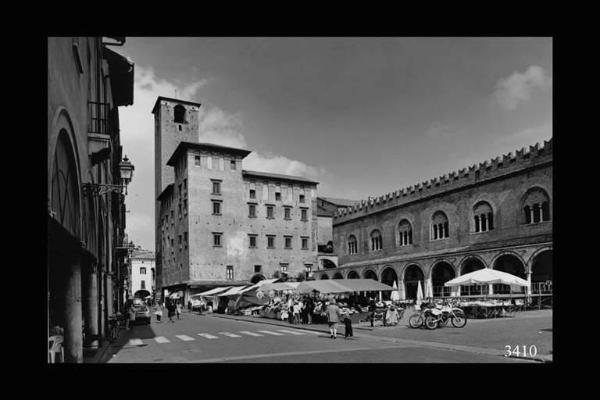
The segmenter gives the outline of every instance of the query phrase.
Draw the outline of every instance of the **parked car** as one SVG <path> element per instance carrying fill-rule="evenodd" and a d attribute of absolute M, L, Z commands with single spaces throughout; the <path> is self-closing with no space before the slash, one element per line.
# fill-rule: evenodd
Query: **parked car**
<path fill-rule="evenodd" d="M 137 322 L 140 321 L 146 324 L 150 324 L 151 320 L 151 316 L 149 308 L 143 300 L 139 299 L 134 299 L 133 304 L 135 311 L 135 323 L 139 323 Z"/>

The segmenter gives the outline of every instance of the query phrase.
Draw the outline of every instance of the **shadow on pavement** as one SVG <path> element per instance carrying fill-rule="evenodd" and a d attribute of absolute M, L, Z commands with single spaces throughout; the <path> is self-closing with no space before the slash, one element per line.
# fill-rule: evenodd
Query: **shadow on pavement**
<path fill-rule="evenodd" d="M 128 347 L 129 348 L 134 346 L 129 345 L 130 338 L 149 339 L 154 338 L 156 335 L 149 323 L 148 325 L 139 323 L 133 325 L 129 331 L 125 329 L 120 329 L 118 340 L 111 344 L 110 343 L 109 349 L 99 362 L 102 363 L 106 363 L 110 360 L 124 348 Z M 141 344 L 134 347 L 144 347 L 148 344 Z"/>

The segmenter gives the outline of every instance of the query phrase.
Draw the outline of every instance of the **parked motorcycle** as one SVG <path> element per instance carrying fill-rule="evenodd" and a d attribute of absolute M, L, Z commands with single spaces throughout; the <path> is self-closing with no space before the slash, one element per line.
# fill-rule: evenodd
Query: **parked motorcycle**
<path fill-rule="evenodd" d="M 425 318 L 425 326 L 429 329 L 433 329 L 447 325 L 448 321 L 450 321 L 454 327 L 461 328 L 465 326 L 467 322 L 466 316 L 463 310 L 448 304 L 438 307 L 436 307 L 430 310 Z"/>

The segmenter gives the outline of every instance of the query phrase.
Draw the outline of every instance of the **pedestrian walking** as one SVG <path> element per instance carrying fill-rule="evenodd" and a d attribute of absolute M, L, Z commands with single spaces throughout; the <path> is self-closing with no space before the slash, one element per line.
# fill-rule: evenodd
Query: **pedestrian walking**
<path fill-rule="evenodd" d="M 340 321 L 340 309 L 333 298 L 330 298 L 329 305 L 327 306 L 326 313 L 328 321 L 329 329 L 331 334 L 331 338 L 336 339 L 337 333 L 337 325 Z"/>
<path fill-rule="evenodd" d="M 133 303 L 132 301 L 129 305 L 128 314 L 128 319 L 127 330 L 130 330 L 131 326 L 135 321 L 135 313 L 136 315 L 135 309 L 133 305 Z"/>
<path fill-rule="evenodd" d="M 176 315 L 178 320 L 179 320 L 182 312 L 182 306 L 181 302 L 178 301 L 176 304 Z"/>

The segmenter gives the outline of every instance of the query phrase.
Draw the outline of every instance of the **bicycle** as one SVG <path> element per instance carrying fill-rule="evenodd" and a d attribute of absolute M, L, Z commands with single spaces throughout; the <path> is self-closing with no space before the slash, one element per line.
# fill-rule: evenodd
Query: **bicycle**
<path fill-rule="evenodd" d="M 120 313 L 112 314 L 109 318 L 109 335 L 110 333 L 109 339 L 110 343 L 113 343 L 118 339 L 120 327 L 120 317 L 121 317 Z"/>
<path fill-rule="evenodd" d="M 409 317 L 408 323 L 411 328 L 420 328 L 425 325 L 425 321 L 428 313 L 434 306 L 427 303 L 420 304 L 420 309 L 418 310 Z"/>

